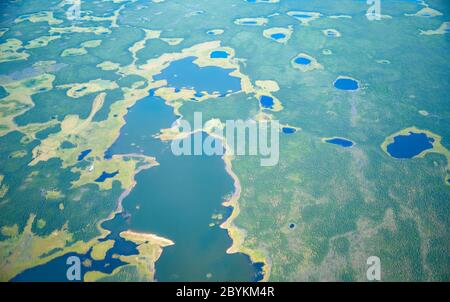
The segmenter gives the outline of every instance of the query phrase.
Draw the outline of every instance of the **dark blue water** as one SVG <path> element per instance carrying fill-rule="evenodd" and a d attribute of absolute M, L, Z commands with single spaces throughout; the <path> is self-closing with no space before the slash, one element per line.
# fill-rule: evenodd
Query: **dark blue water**
<path fill-rule="evenodd" d="M 117 171 L 110 173 L 103 171 L 101 175 L 94 181 L 97 182 L 103 182 L 107 179 L 115 177 L 119 172 L 120 171 Z"/>
<path fill-rule="evenodd" d="M 98 271 L 109 274 L 118 267 L 127 264 L 113 255 L 121 255 L 125 256 L 138 254 L 137 246 L 132 242 L 126 240 L 119 236 L 120 232 L 127 230 L 128 226 L 123 214 L 118 214 L 112 219 L 102 224 L 103 228 L 110 230 L 114 229 L 114 231 L 100 241 L 112 239 L 116 241 L 113 246 L 106 254 L 105 259 L 101 260 L 96 260 L 92 259 L 90 249 L 86 254 L 72 253 L 68 253 L 62 256 L 56 258 L 45 264 L 28 269 L 14 277 L 11 281 L 16 282 L 68 282 L 66 274 L 70 266 L 66 262 L 69 257 L 74 256 L 78 256 L 81 262 L 88 260 L 92 263 L 88 266 L 81 265 L 81 280 L 83 280 L 85 273 L 92 271 Z"/>
<path fill-rule="evenodd" d="M 345 148 L 353 146 L 355 144 L 352 141 L 341 138 L 332 138 L 334 139 L 325 140 L 325 142 L 332 144 L 338 145 Z"/>
<path fill-rule="evenodd" d="M 92 150 L 93 149 L 89 149 L 82 151 L 79 155 L 77 159 L 79 161 L 83 160 Z"/>
<path fill-rule="evenodd" d="M 293 14 L 292 17 L 305 19 L 310 18 L 311 18 L 311 15 L 301 14 Z"/>
<path fill-rule="evenodd" d="M 260 101 L 261 105 L 265 108 L 269 108 L 269 109 L 273 108 L 274 104 L 274 101 L 272 97 L 268 96 L 261 96 Z"/>
<path fill-rule="evenodd" d="M 210 54 L 210 58 L 228 58 L 229 54 L 225 51 L 215 51 Z"/>
<path fill-rule="evenodd" d="M 126 263 L 116 258 L 113 258 L 111 252 L 104 260 L 100 261 L 91 260 L 90 252 L 86 254 L 70 253 L 54 259 L 48 263 L 29 269 L 18 275 L 10 281 L 15 282 L 28 282 L 32 281 L 43 282 L 67 282 L 72 280 L 68 280 L 67 275 L 66 277 L 67 269 L 72 265 L 66 263 L 67 259 L 72 256 L 77 256 L 82 263 L 87 259 L 91 261 L 91 265 L 88 267 L 81 265 L 81 281 L 74 280 L 76 282 L 81 282 L 88 271 L 100 271 L 109 274 L 116 268 Z"/>
<path fill-rule="evenodd" d="M 286 36 L 285 34 L 281 33 L 274 33 L 276 34 L 272 34 L 271 37 L 272 38 L 276 40 L 284 39 Z"/>
<path fill-rule="evenodd" d="M 387 151 L 392 157 L 402 159 L 408 159 L 418 155 L 424 151 L 433 148 L 434 139 L 429 137 L 424 133 L 417 133 L 409 132 L 409 135 L 401 135 L 394 137 L 394 142 L 387 146 Z"/>
<path fill-rule="evenodd" d="M 288 134 L 292 134 L 296 132 L 296 129 L 291 127 L 283 127 L 282 130 L 283 133 Z"/>
<path fill-rule="evenodd" d="M 301 57 L 297 57 L 299 58 L 296 58 L 294 62 L 297 64 L 302 65 L 307 65 L 311 63 L 311 60 L 307 58 Z"/>
<path fill-rule="evenodd" d="M 222 95 L 234 92 L 237 92 L 241 90 L 241 82 L 238 77 L 230 76 L 230 73 L 234 71 L 234 69 L 226 69 L 214 66 L 200 67 L 192 62 L 197 58 L 193 57 L 189 57 L 187 58 L 172 62 L 167 68 L 163 70 L 161 74 L 154 76 L 155 80 L 167 80 L 168 86 L 178 89 L 186 88 L 187 89 L 193 89 L 198 92 L 206 91 L 210 94 L 217 92 Z"/>
<path fill-rule="evenodd" d="M 349 78 L 338 78 L 334 83 L 335 88 L 339 89 L 340 90 L 353 91 L 358 89 L 359 87 L 359 85 L 357 81 Z"/>

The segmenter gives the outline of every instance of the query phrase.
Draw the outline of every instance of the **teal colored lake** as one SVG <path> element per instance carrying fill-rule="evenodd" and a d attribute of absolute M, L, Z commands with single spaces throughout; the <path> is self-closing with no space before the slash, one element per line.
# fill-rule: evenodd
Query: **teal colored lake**
<path fill-rule="evenodd" d="M 107 253 L 105 260 L 93 261 L 89 252 L 85 254 L 70 253 L 59 257 L 43 265 L 29 269 L 15 277 L 12 281 L 66 281 L 67 257 L 77 256 L 83 261 L 88 259 L 93 262 L 89 268 L 82 267 L 82 277 L 86 272 L 95 270 L 110 273 L 117 267 L 126 264 L 112 257 L 114 253 L 122 255 L 136 254 L 135 244 L 122 239 L 118 234 L 126 229 L 157 234 L 174 241 L 175 245 L 165 248 L 161 257 L 156 264 L 156 279 L 160 281 L 255 281 L 261 279 L 262 263 L 252 264 L 249 257 L 243 254 L 227 254 L 226 250 L 233 244 L 226 231 L 218 227 L 230 214 L 232 209 L 223 207 L 224 196 L 231 194 L 234 190 L 232 178 L 226 173 L 224 161 L 218 156 L 173 156 L 170 145 L 152 137 L 161 129 L 167 127 L 176 119 L 171 108 L 165 105 L 162 99 L 151 95 L 130 108 L 126 117 L 127 123 L 122 129 L 120 137 L 105 154 L 106 159 L 116 154 L 140 153 L 156 157 L 160 165 L 144 171 L 137 175 L 137 184 L 133 191 L 123 202 L 125 212 L 102 225 L 113 232 L 102 240 L 115 239 L 117 244 Z M 104 172 L 100 178 L 114 177 L 113 173 Z M 212 221 L 213 214 L 222 214 L 222 219 Z M 213 221 L 216 226 L 209 226 Z"/>
<path fill-rule="evenodd" d="M 211 94 L 216 93 L 223 95 L 230 93 L 237 92 L 241 90 L 240 78 L 228 75 L 235 70 L 211 66 L 201 68 L 193 62 L 195 61 L 196 57 L 189 57 L 173 62 L 165 69 L 159 75 L 155 76 L 155 80 L 167 80 L 168 86 L 178 89 L 186 88 L 187 89 L 193 89 L 198 92 L 202 92 L 205 91 Z M 223 58 L 229 55 L 225 52 L 213 52 L 213 58 Z"/>
<path fill-rule="evenodd" d="M 169 145 L 151 137 L 161 128 L 169 127 L 175 118 L 170 108 L 165 105 L 162 99 L 150 96 L 138 103 L 130 109 L 126 117 L 127 123 L 118 139 L 107 153 L 111 154 L 141 153 L 155 157 L 161 165 L 138 173 L 137 185 L 123 203 L 124 209 L 130 216 L 130 230 L 156 234 L 174 241 L 175 245 L 165 248 L 161 257 L 156 264 L 156 279 L 160 281 L 251 281 L 259 279 L 260 266 L 252 264 L 248 256 L 241 254 L 225 254 L 232 243 L 226 231 L 217 226 L 230 214 L 231 209 L 223 207 L 224 196 L 232 193 L 234 189 L 232 179 L 226 172 L 223 160 L 217 156 L 173 156 Z M 212 221 L 211 215 L 222 214 L 223 218 L 218 221 Z M 214 227 L 208 225 L 215 222 Z"/>

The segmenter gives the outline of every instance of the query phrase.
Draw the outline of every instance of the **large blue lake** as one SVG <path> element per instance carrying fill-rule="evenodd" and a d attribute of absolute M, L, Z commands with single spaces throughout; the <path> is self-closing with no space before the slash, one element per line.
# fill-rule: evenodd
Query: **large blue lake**
<path fill-rule="evenodd" d="M 429 137 L 424 133 L 418 133 L 410 132 L 406 135 L 401 135 L 395 136 L 393 142 L 387 146 L 387 151 L 392 157 L 402 159 L 408 159 L 418 155 L 424 151 L 433 148 L 434 139 Z"/>
<path fill-rule="evenodd" d="M 156 264 L 156 279 L 160 281 L 239 281 L 252 281 L 260 278 L 261 265 L 253 265 L 246 254 L 227 254 L 226 250 L 233 244 L 226 231 L 217 226 L 228 217 L 231 209 L 223 207 L 224 196 L 232 193 L 234 189 L 232 179 L 226 172 L 223 160 L 217 156 L 176 156 L 171 153 L 170 145 L 152 137 L 160 128 L 169 127 L 175 119 L 171 109 L 165 105 L 162 99 L 151 96 L 135 105 L 126 116 L 127 124 L 122 130 L 119 138 L 109 151 L 110 154 L 138 153 L 155 156 L 160 165 L 144 171 L 137 176 L 137 185 L 123 203 L 124 208 L 131 216 L 130 228 L 136 231 L 153 233 L 171 239 L 176 244 L 166 248 Z M 216 214 L 222 214 L 222 219 L 213 221 L 211 217 Z M 209 225 L 215 221 L 214 227 Z"/>
<path fill-rule="evenodd" d="M 173 110 L 151 92 L 150 96 L 140 101 L 129 110 L 125 118 L 127 123 L 121 130 L 119 138 L 105 153 L 106 160 L 115 154 L 137 153 L 155 157 L 161 165 L 141 172 L 136 177 L 137 185 L 123 202 L 124 212 L 102 226 L 113 232 L 106 239 L 115 239 L 116 243 L 103 261 L 95 261 L 90 256 L 90 251 L 84 255 L 80 254 L 66 254 L 40 266 L 29 269 L 16 276 L 12 281 L 31 281 L 35 280 L 66 281 L 67 258 L 72 255 L 80 257 L 81 261 L 91 262 L 89 267 L 83 267 L 82 276 L 88 271 L 98 271 L 110 273 L 119 266 L 124 265 L 114 254 L 125 255 L 136 254 L 137 250 L 133 243 L 124 240 L 117 234 L 126 229 L 156 234 L 174 241 L 175 245 L 165 248 L 161 257 L 156 264 L 156 279 L 162 281 L 255 281 L 261 279 L 262 263 L 253 264 L 246 254 L 227 254 L 226 251 L 232 243 L 227 231 L 218 227 L 230 214 L 233 209 L 222 207 L 223 198 L 234 191 L 233 179 L 226 173 L 224 161 L 218 156 L 176 156 L 172 154 L 169 143 L 154 138 L 161 128 L 169 128 L 176 119 Z M 210 67 L 201 68 L 192 63 L 193 57 L 172 63 L 159 77 L 168 79 L 168 85 L 177 88 L 192 88 L 197 91 L 218 92 L 222 94 L 239 91 L 241 88 L 239 79 L 228 75 L 232 70 Z M 100 182 L 116 175 L 119 171 L 104 172 L 96 181 Z M 126 225 L 119 219 L 123 216 L 127 218 Z"/>
<path fill-rule="evenodd" d="M 194 63 L 196 57 L 187 57 L 187 58 L 172 62 L 171 64 L 158 75 L 153 78 L 156 80 L 166 80 L 169 87 L 180 89 L 193 89 L 198 92 L 208 92 L 209 94 L 218 93 L 221 95 L 225 95 L 229 93 L 237 92 L 241 90 L 241 82 L 238 77 L 230 76 L 230 73 L 234 71 L 234 69 L 226 69 L 214 66 L 200 67 Z"/>

